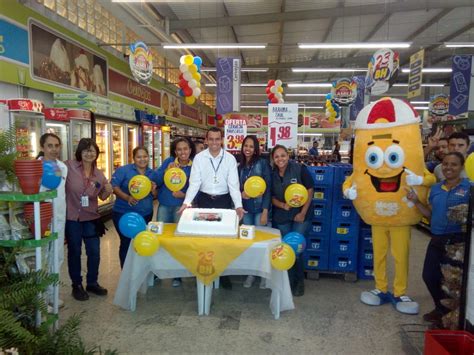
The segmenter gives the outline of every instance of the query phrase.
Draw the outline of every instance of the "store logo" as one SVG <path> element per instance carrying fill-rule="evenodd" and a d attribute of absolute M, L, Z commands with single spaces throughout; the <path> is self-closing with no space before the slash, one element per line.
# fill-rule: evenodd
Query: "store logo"
<path fill-rule="evenodd" d="M 214 274 L 215 273 L 214 260 L 215 253 L 212 251 L 208 251 L 206 252 L 201 252 L 198 254 L 199 258 L 197 266 L 197 273 L 203 276 L 210 276 Z"/>
<path fill-rule="evenodd" d="M 139 83 L 144 84 L 148 84 L 151 82 L 153 71 L 153 63 L 152 56 L 151 52 L 144 42 L 137 42 L 130 45 L 130 50 L 129 63 L 131 71 L 134 77 Z"/>

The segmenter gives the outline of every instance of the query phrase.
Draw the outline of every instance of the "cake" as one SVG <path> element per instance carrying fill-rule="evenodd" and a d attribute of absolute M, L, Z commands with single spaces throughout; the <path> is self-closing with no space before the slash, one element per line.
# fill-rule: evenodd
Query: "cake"
<path fill-rule="evenodd" d="M 237 238 L 238 230 L 238 224 L 239 220 L 235 210 L 227 209 L 210 209 L 188 208 L 183 211 L 176 230 L 176 235 L 208 236 L 206 237 L 224 237 Z"/>

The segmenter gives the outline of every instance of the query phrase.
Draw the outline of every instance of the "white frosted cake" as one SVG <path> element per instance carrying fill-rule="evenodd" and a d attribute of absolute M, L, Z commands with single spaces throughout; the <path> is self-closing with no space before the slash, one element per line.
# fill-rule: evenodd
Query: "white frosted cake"
<path fill-rule="evenodd" d="M 238 233 L 238 218 L 235 210 L 227 209 L 209 209 L 189 208 L 184 210 L 180 218 L 176 231 L 176 235 L 187 235 L 198 236 L 219 237 L 236 238 Z"/>

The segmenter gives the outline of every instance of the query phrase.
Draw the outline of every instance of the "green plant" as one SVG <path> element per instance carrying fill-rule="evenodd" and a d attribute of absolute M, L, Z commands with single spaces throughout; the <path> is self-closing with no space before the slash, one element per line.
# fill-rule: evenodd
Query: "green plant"
<path fill-rule="evenodd" d="M 17 143 L 16 129 L 15 125 L 9 128 L 4 130 L 0 130 L 0 170 L 3 170 L 5 172 L 7 181 L 12 184 L 16 181 L 16 177 L 14 169 L 14 160 L 17 158 L 18 154 L 15 148 Z"/>

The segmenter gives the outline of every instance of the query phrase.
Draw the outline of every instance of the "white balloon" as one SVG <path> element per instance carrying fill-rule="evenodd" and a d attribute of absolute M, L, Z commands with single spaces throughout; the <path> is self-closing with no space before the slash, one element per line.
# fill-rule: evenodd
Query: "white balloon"
<path fill-rule="evenodd" d="M 197 98 L 201 95 L 201 89 L 197 87 L 193 89 L 193 96 Z"/>
<path fill-rule="evenodd" d="M 194 79 L 192 79 L 188 81 L 188 85 L 189 87 L 195 89 L 193 88 L 197 87 L 197 81 Z"/>
<path fill-rule="evenodd" d="M 188 72 L 189 68 L 188 65 L 183 63 L 183 64 L 180 65 L 179 69 L 181 73 L 183 73 Z"/>
<path fill-rule="evenodd" d="M 275 86 L 280 87 L 282 86 L 282 81 L 278 79 L 278 80 L 275 81 Z"/>
<path fill-rule="evenodd" d="M 283 99 L 284 98 L 280 99 L 280 103 L 284 103 L 286 101 Z"/>
<path fill-rule="evenodd" d="M 192 74 L 188 71 L 187 71 L 183 73 L 183 77 L 186 81 L 190 82 L 189 81 L 193 80 L 193 78 Z"/>
<path fill-rule="evenodd" d="M 186 55 L 184 55 L 180 57 L 180 64 L 185 64 L 184 60 L 185 56 Z"/>
<path fill-rule="evenodd" d="M 274 94 L 276 98 L 277 97 L 278 99 L 282 99 L 282 94 L 278 92 Z"/>
<path fill-rule="evenodd" d="M 276 93 L 277 91 L 277 90 L 276 86 L 272 86 L 270 89 L 271 94 L 272 93 Z"/>

